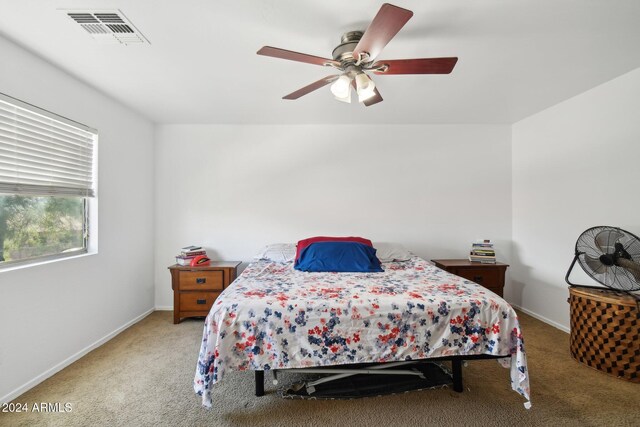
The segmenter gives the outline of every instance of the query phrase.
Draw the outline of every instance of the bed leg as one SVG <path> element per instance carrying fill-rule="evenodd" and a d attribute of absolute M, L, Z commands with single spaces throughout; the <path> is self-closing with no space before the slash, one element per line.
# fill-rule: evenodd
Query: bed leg
<path fill-rule="evenodd" d="M 457 392 L 463 392 L 462 366 L 463 360 L 458 358 L 454 358 L 451 362 L 452 362 L 453 386 L 453 390 Z"/>
<path fill-rule="evenodd" d="M 264 396 L 264 371 L 255 370 L 255 395 L 258 397 Z"/>

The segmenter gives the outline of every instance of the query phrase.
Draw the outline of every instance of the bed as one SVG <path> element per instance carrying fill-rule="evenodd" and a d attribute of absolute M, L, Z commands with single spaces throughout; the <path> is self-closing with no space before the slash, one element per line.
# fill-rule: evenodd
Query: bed
<path fill-rule="evenodd" d="M 472 282 L 444 271 L 414 255 L 407 261 L 383 263 L 384 273 L 311 273 L 294 270 L 292 262 L 255 261 L 218 297 L 205 321 L 201 347 L 194 380 L 194 391 L 202 397 L 203 406 L 212 407 L 211 388 L 222 379 L 227 370 L 254 370 L 262 376 L 265 371 L 285 369 L 446 358 L 455 360 L 494 357 L 510 371 L 511 388 L 529 401 L 529 382 L 524 344 L 516 313 L 508 303 L 496 294 Z"/>

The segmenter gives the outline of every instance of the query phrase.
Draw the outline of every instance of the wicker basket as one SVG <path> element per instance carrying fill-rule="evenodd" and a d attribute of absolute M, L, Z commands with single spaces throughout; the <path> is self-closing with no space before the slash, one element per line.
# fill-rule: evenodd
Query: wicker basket
<path fill-rule="evenodd" d="M 603 290 L 587 288 L 571 287 L 569 300 L 571 313 L 571 324 L 570 351 L 574 359 L 588 366 L 616 377 L 640 384 L 640 321 L 637 303 L 635 299 L 627 294 L 611 290 Z"/>

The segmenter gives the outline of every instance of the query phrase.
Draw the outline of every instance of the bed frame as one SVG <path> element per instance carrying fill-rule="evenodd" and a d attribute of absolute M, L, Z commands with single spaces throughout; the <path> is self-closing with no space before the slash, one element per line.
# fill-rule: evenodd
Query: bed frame
<path fill-rule="evenodd" d="M 463 362 L 467 360 L 494 359 L 510 357 L 510 355 L 503 356 L 503 355 L 464 355 L 460 356 L 450 356 L 438 358 L 426 359 L 412 362 L 422 362 L 451 361 L 452 365 L 453 390 L 460 393 L 463 392 L 462 368 Z M 369 367 L 355 369 L 353 368 L 331 368 L 330 371 L 325 368 L 319 368 L 283 369 L 283 371 L 296 372 L 318 373 L 322 370 L 325 373 L 335 373 L 337 378 L 360 373 L 377 374 L 388 374 L 380 369 L 386 364 L 380 364 Z M 255 370 L 255 395 L 258 397 L 264 396 L 264 370 Z M 414 374 L 407 371 L 403 372 L 394 370 L 393 374 L 403 374 L 401 373 Z M 387 362 L 388 366 L 396 362 Z M 274 370 L 274 375 L 279 370 Z M 377 368 L 377 371 L 372 370 Z"/>

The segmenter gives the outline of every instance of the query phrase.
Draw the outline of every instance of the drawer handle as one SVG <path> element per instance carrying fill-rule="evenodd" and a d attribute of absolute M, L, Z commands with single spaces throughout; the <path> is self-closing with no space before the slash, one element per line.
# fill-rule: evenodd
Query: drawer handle
<path fill-rule="evenodd" d="M 483 277 L 481 276 L 474 276 L 474 282 L 478 282 L 478 283 L 483 281 Z"/>
<path fill-rule="evenodd" d="M 197 304 L 202 305 L 206 304 L 206 299 L 197 299 Z"/>
<path fill-rule="evenodd" d="M 205 284 L 206 282 L 206 278 L 196 278 L 196 283 L 199 284 Z"/>

